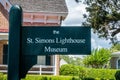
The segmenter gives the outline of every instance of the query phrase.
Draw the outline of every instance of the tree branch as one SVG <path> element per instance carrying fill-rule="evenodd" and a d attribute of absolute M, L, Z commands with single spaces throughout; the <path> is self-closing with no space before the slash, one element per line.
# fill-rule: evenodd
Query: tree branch
<path fill-rule="evenodd" d="M 114 36 L 120 32 L 120 28 L 119 28 L 113 32 L 112 35 L 113 36 Z"/>

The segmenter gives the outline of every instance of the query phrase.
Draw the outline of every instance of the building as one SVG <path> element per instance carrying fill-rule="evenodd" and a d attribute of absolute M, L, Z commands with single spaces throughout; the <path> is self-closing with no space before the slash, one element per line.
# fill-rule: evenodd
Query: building
<path fill-rule="evenodd" d="M 63 59 L 61 59 L 60 62 L 60 68 L 62 65 L 69 64 Z"/>
<path fill-rule="evenodd" d="M 4 55 L 6 55 L 6 51 L 8 42 L 9 23 L 8 21 L 9 15 L 9 11 L 12 5 L 16 4 L 21 6 L 23 9 L 23 26 L 61 26 L 61 21 L 65 19 L 68 13 L 68 10 L 66 6 L 65 0 L 0 0 L 0 64 L 3 64 L 5 60 Z M 38 56 L 38 57 L 37 59 L 39 60 L 36 62 L 40 65 L 46 65 L 55 66 L 55 75 L 59 74 L 59 55 L 54 55 L 50 56 Z"/>
<path fill-rule="evenodd" d="M 111 67 L 113 69 L 120 69 L 120 52 L 114 52 L 113 54 L 112 52 L 112 57 L 110 61 Z"/>

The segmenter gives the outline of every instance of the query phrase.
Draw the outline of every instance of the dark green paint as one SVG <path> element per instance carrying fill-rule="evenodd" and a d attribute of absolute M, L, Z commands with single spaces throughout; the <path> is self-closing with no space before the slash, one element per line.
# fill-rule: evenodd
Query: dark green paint
<path fill-rule="evenodd" d="M 91 31 L 89 27 L 74 27 L 76 26 L 70 27 L 62 27 L 58 26 L 54 27 L 44 27 L 38 26 L 28 27 L 30 26 L 24 27 L 22 25 L 22 8 L 17 5 L 11 7 L 9 15 L 9 37 L 8 54 L 8 61 L 4 60 L 6 64 L 7 61 L 8 63 L 8 80 L 20 80 L 21 78 L 25 78 L 26 75 L 28 71 L 31 67 L 37 63 L 37 56 L 40 55 L 46 55 L 46 65 L 50 65 L 50 59 L 51 59 L 50 55 L 59 54 L 90 54 L 91 48 L 91 36 L 90 31 Z M 31 38 L 33 39 L 37 37 L 42 38 L 48 38 L 50 39 L 58 37 L 59 38 L 74 38 L 76 39 L 79 38 L 87 40 L 85 44 L 68 44 L 62 45 L 54 43 L 52 44 L 27 44 L 26 41 L 27 38 Z M 55 48 L 60 47 L 60 48 L 64 47 L 69 48 L 70 51 L 63 53 L 56 53 L 58 52 L 52 53 L 45 53 L 43 50 L 44 46 L 50 46 Z M 60 33 L 53 34 L 53 30 L 56 30 L 60 32 Z M 7 52 L 4 52 L 5 56 L 4 59 L 7 55 Z M 7 47 L 6 45 L 5 50 Z"/>
<path fill-rule="evenodd" d="M 70 26 L 64 27 L 56 27 L 58 26 L 54 27 L 32 27 L 26 26 L 28 27 L 23 27 L 22 30 L 22 54 L 25 55 L 46 55 L 63 54 L 61 55 L 70 54 L 86 55 L 90 54 L 91 50 L 91 31 L 90 27 L 78 27 L 74 26 L 68 27 Z M 62 39 L 66 38 L 79 39 L 84 39 L 86 40 L 85 43 L 78 43 L 80 44 L 76 43 L 75 44 L 71 43 L 68 43 L 63 45 L 58 43 L 34 43 L 36 42 L 35 40 L 36 38 L 45 39 L 53 39 L 55 40 L 57 38 L 64 38 Z M 66 48 L 69 50 L 66 52 L 45 52 L 44 50 L 45 46 L 49 47 L 49 46 L 53 48 Z M 30 41 L 32 41 L 31 43 L 27 43 L 27 38 L 33 39 Z M 54 29 L 55 31 L 59 31 L 59 34 L 53 34 Z"/>
<path fill-rule="evenodd" d="M 19 74 L 20 78 L 25 78 L 27 73 L 29 70 L 33 65 L 37 64 L 37 55 L 21 55 L 20 61 L 21 63 L 20 62 L 20 67 L 19 72 L 20 70 L 20 76 Z"/>
<path fill-rule="evenodd" d="M 9 17 L 9 40 L 8 55 L 8 80 L 20 80 L 19 70 L 20 62 L 21 48 L 21 42 L 20 40 L 21 36 L 21 32 L 22 18 L 22 11 L 21 7 L 20 7 L 17 5 L 13 6 L 12 6 L 10 10 Z"/>

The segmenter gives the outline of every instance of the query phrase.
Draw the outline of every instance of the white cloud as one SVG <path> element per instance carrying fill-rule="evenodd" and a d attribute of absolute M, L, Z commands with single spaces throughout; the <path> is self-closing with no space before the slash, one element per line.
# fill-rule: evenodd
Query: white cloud
<path fill-rule="evenodd" d="M 117 36 L 117 40 L 120 41 L 120 33 L 119 33 L 115 36 Z"/>
<path fill-rule="evenodd" d="M 99 49 L 103 47 L 98 44 L 97 43 L 95 39 L 93 38 L 91 38 L 91 45 L 92 49 L 97 49 L 98 48 Z"/>
<path fill-rule="evenodd" d="M 67 17 L 65 23 L 64 21 L 62 25 L 73 26 L 73 25 L 76 26 L 77 25 L 78 26 L 79 25 L 80 26 L 82 22 L 83 22 L 82 17 L 80 14 L 76 13 L 70 13 Z"/>
<path fill-rule="evenodd" d="M 63 21 L 62 26 L 81 26 L 82 22 L 86 21 L 85 20 L 83 17 L 83 14 L 88 14 L 85 9 L 86 5 L 85 5 L 81 3 L 79 3 L 79 4 L 74 1 L 76 0 L 66 0 L 67 5 L 69 12 L 67 18 Z M 109 43 L 111 42 L 108 40 L 98 38 L 98 36 L 92 32 L 91 35 L 91 45 L 92 49 L 97 48 L 110 48 L 111 45 Z M 120 35 L 118 36 L 119 38 L 120 41 Z"/>
<path fill-rule="evenodd" d="M 91 34 L 92 35 L 91 38 L 92 36 L 91 41 L 92 49 L 97 48 L 110 48 L 111 47 L 110 40 L 107 40 L 103 38 L 98 38 L 98 35 L 93 33 L 92 31 Z"/>
<path fill-rule="evenodd" d="M 83 14 L 86 13 L 85 7 L 87 7 L 85 5 L 81 3 L 81 4 L 76 3 L 75 0 L 66 0 L 67 5 L 69 12 L 67 18 L 62 22 L 62 26 L 81 26 L 82 22 L 86 21 L 85 20 L 84 18 L 83 20 Z"/>
<path fill-rule="evenodd" d="M 97 46 L 95 39 L 91 38 L 91 46 L 92 48 L 96 48 Z"/>

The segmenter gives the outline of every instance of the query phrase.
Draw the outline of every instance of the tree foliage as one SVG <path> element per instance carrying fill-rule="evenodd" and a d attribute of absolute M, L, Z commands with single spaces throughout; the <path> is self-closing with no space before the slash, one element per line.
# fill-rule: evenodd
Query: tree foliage
<path fill-rule="evenodd" d="M 86 16 L 84 13 L 84 17 L 86 18 L 86 22 L 83 23 L 83 25 L 88 25 L 92 27 L 95 33 L 98 33 L 99 37 L 103 37 L 107 39 L 112 39 L 110 40 L 114 43 L 118 42 L 116 38 L 116 36 L 120 31 L 120 0 L 85 0 L 84 1 L 85 5 L 86 3 L 88 7 L 87 6 L 86 11 L 90 14 Z M 82 1 L 84 0 L 82 0 L 76 0 L 77 2 Z"/>
<path fill-rule="evenodd" d="M 65 60 L 68 64 L 76 65 L 83 66 L 82 59 L 78 57 L 70 57 L 67 55 L 61 55 L 60 58 Z"/>
<path fill-rule="evenodd" d="M 98 49 L 93 50 L 91 55 L 84 57 L 83 62 L 86 66 L 91 66 L 93 68 L 101 68 L 106 64 L 107 64 L 111 57 L 111 55 L 110 50 L 102 48 L 103 49 L 98 50 Z"/>
<path fill-rule="evenodd" d="M 120 51 L 120 44 L 114 44 L 116 45 L 112 45 L 111 50 L 113 52 L 115 52 Z"/>

